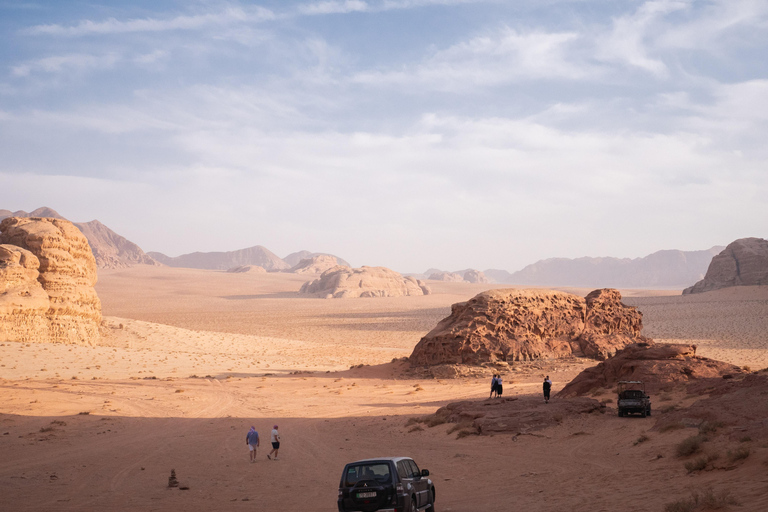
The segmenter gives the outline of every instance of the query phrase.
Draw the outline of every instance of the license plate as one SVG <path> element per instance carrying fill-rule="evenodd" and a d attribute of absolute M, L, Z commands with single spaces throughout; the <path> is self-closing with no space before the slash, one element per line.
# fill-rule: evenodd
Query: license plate
<path fill-rule="evenodd" d="M 357 498 L 372 498 L 376 497 L 377 493 L 375 492 L 360 492 L 362 493 L 357 493 Z"/>

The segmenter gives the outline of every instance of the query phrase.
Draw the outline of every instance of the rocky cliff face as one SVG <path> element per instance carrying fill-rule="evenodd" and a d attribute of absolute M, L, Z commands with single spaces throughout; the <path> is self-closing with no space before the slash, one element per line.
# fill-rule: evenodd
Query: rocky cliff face
<path fill-rule="evenodd" d="M 635 308 L 622 304 L 620 292 L 609 289 L 595 290 L 585 298 L 570 294 L 552 291 L 500 289 L 483 292 L 466 302 L 452 305 L 452 314 L 444 319 L 417 344 L 410 358 L 412 364 L 429 365 L 449 363 L 475 364 L 498 361 L 515 361 L 581 355 L 603 360 L 630 343 L 646 339 L 641 336 L 642 314 Z"/>
<path fill-rule="evenodd" d="M 699 293 L 734 286 L 768 285 L 768 240 L 757 238 L 747 238 L 737 240 L 728 245 L 725 249 L 712 259 L 704 279 L 698 282 L 693 286 L 685 289 L 682 294 Z"/>
<path fill-rule="evenodd" d="M 0 258 L 0 290 L 5 290 L 0 300 L 0 332 L 7 339 L 31 341 L 89 344 L 96 340 L 101 319 L 101 305 L 94 288 L 96 281 L 96 263 L 86 237 L 69 221 L 50 218 L 23 218 L 9 217 L 0 222 L 0 242 L 3 248 Z"/>
<path fill-rule="evenodd" d="M 591 368 L 586 369 L 560 391 L 558 397 L 582 396 L 598 389 L 611 388 L 620 380 L 644 381 L 648 393 L 671 388 L 678 384 L 684 384 L 697 379 L 720 378 L 725 375 L 736 376 L 746 372 L 732 364 L 695 356 L 696 347 L 692 345 L 674 344 L 658 344 L 650 342 L 629 345 L 612 357 Z"/>
<path fill-rule="evenodd" d="M 305 283 L 301 288 L 300 293 L 309 294 L 325 298 L 385 297 L 428 295 L 430 291 L 426 284 L 411 277 L 405 277 L 394 271 L 384 267 L 364 267 L 353 269 L 348 267 L 338 266 L 324 272 L 318 279 Z"/>

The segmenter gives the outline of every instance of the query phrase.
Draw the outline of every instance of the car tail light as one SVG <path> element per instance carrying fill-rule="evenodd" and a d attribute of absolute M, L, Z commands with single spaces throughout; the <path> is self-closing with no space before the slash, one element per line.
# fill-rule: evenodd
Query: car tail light
<path fill-rule="evenodd" d="M 397 483 L 396 486 L 396 492 L 399 494 L 403 493 L 403 488 L 402 483 Z"/>

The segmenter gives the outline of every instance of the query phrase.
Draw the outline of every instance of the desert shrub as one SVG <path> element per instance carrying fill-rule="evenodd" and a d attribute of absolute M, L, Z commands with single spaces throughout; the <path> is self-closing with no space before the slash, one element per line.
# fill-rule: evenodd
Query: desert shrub
<path fill-rule="evenodd" d="M 662 426 L 659 430 L 662 433 L 668 432 L 670 431 L 684 429 L 685 425 L 680 422 L 675 422 L 677 423 L 673 423 Z"/>
<path fill-rule="evenodd" d="M 668 405 L 660 409 L 660 412 L 665 414 L 677 410 L 677 406 L 673 404 L 674 405 Z"/>
<path fill-rule="evenodd" d="M 610 397 L 602 399 L 601 403 L 606 404 L 614 403 L 612 402 L 615 401 L 611 398 Z"/>
<path fill-rule="evenodd" d="M 447 422 L 447 420 L 445 417 L 434 414 L 436 415 L 428 416 L 425 422 L 427 426 L 431 428 L 436 426 L 441 425 Z"/>
<path fill-rule="evenodd" d="M 41 427 L 40 432 L 42 433 L 49 432 L 53 430 L 53 427 Z"/>
<path fill-rule="evenodd" d="M 705 469 L 708 463 L 706 457 L 700 457 L 692 461 L 685 463 L 685 469 L 690 473 L 697 471 L 701 471 Z"/>
<path fill-rule="evenodd" d="M 424 430 L 422 426 L 418 424 L 417 424 L 408 430 L 409 434 L 410 433 Z"/>
<path fill-rule="evenodd" d="M 659 400 L 663 402 L 670 401 L 672 400 L 672 396 L 668 393 L 666 392 L 664 392 L 659 394 Z"/>
<path fill-rule="evenodd" d="M 729 461 L 734 462 L 746 459 L 750 454 L 750 447 L 742 446 L 733 451 L 729 450 L 727 454 Z"/>
<path fill-rule="evenodd" d="M 59 420 L 52 420 L 51 425 L 67 426 L 66 422 Z"/>
<path fill-rule="evenodd" d="M 752 441 L 752 438 L 749 436 L 743 436 L 739 441 L 739 442 L 744 443 Z"/>
<path fill-rule="evenodd" d="M 460 439 L 471 435 L 478 435 L 478 434 L 477 430 L 473 429 L 461 429 L 457 434 L 456 439 Z"/>
<path fill-rule="evenodd" d="M 446 433 L 450 434 L 457 431 L 462 429 L 473 428 L 471 423 L 469 422 L 463 422 L 454 424 L 451 427 L 450 426 Z"/>
<path fill-rule="evenodd" d="M 702 444 L 704 440 L 702 436 L 698 435 L 694 435 L 696 436 L 691 436 L 685 439 L 678 444 L 676 448 L 676 452 L 679 457 L 683 457 L 692 455 L 697 453 L 701 450 Z"/>
<path fill-rule="evenodd" d="M 719 493 L 715 493 L 711 486 L 702 491 L 693 490 L 690 497 L 666 504 L 664 510 L 666 512 L 694 512 L 708 510 L 720 510 L 725 508 L 729 505 L 739 505 L 738 501 L 731 495 L 729 491 L 724 490 Z"/>
<path fill-rule="evenodd" d="M 420 417 L 411 417 L 406 421 L 405 426 L 411 426 L 411 425 L 424 422 L 424 418 Z"/>
<path fill-rule="evenodd" d="M 699 434 L 705 434 L 714 433 L 720 428 L 724 426 L 724 423 L 720 421 L 704 421 L 699 427 Z"/>
<path fill-rule="evenodd" d="M 634 442 L 634 445 L 637 445 L 647 441 L 650 439 L 647 435 L 643 434 Z"/>

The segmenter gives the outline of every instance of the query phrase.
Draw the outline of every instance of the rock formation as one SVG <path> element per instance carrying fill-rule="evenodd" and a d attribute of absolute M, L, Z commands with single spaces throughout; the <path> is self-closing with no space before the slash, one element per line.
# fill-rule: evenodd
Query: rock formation
<path fill-rule="evenodd" d="M 307 273 L 314 273 L 321 274 L 330 269 L 338 266 L 343 267 L 343 265 L 340 265 L 336 257 L 328 255 L 317 255 L 306 259 L 303 259 L 289 270 L 288 272 L 300 274 Z"/>
<path fill-rule="evenodd" d="M 0 275 L 4 278 L 0 283 L 0 290 L 4 290 L 0 300 L 0 334 L 7 339 L 12 340 L 90 344 L 98 337 L 98 330 L 101 320 L 101 305 L 94 288 L 96 281 L 96 263 L 85 236 L 69 221 L 49 218 L 23 218 L 9 217 L 0 222 L 0 244 L 3 244 Z M 43 294 L 47 300 L 43 320 L 40 316 Z M 33 279 L 37 281 L 43 292 L 34 284 Z"/>
<path fill-rule="evenodd" d="M 452 272 L 445 272 L 441 271 L 430 274 L 428 278 L 430 280 L 434 280 L 448 282 L 464 282 L 464 278 L 460 274 Z"/>
<path fill-rule="evenodd" d="M 84 223 L 73 223 L 86 237 L 93 253 L 98 268 L 123 268 L 137 264 L 158 265 L 158 263 L 150 257 L 136 244 L 119 235 L 97 220 Z M 28 213 L 23 211 L 11 212 L 7 210 L 0 210 L 0 220 L 9 217 L 19 217 L 26 218 L 43 217 L 67 220 L 54 210 L 45 206 Z"/>
<path fill-rule="evenodd" d="M 432 415 L 422 419 L 428 424 L 456 423 L 463 427 L 468 433 L 480 435 L 490 435 L 499 433 L 524 434 L 558 425 L 566 417 L 592 413 L 600 413 L 605 411 L 605 405 L 591 398 L 582 397 L 566 400 L 554 400 L 547 404 L 537 396 L 525 396 L 521 397 L 507 397 L 496 399 L 476 400 L 451 403 L 439 409 Z"/>
<path fill-rule="evenodd" d="M 226 252 L 197 252 L 174 257 L 169 257 L 161 253 L 149 252 L 148 255 L 160 263 L 173 267 L 178 267 L 217 270 L 226 270 L 238 266 L 253 265 L 260 266 L 269 271 L 287 270 L 290 266 L 276 255 L 264 247 L 260 246 L 255 246 L 249 248 Z"/>
<path fill-rule="evenodd" d="M 291 267 L 298 265 L 303 259 L 310 259 L 316 256 L 329 256 L 336 259 L 338 265 L 351 267 L 350 263 L 340 257 L 330 254 L 324 253 L 312 252 L 305 250 L 292 253 L 284 257 L 283 260 Z"/>
<path fill-rule="evenodd" d="M 693 380 L 707 378 L 721 378 L 725 375 L 740 375 L 744 373 L 742 369 L 731 364 L 695 356 L 695 346 L 679 344 L 657 344 L 649 341 L 630 345 L 612 357 L 582 372 L 559 392 L 557 396 L 580 396 L 601 388 L 613 388 L 619 380 L 638 380 L 644 382 L 648 393 L 670 388 L 677 384 L 689 382 Z"/>
<path fill-rule="evenodd" d="M 428 295 L 430 291 L 426 284 L 411 277 L 405 277 L 394 271 L 384 267 L 369 267 L 365 266 L 353 269 L 348 267 L 338 266 L 324 272 L 318 279 L 304 283 L 299 292 L 326 298 L 385 297 Z"/>
<path fill-rule="evenodd" d="M 246 265 L 230 268 L 225 272 L 232 273 L 265 273 L 267 272 L 263 267 L 251 265 Z"/>
<path fill-rule="evenodd" d="M 491 282 L 486 276 L 483 272 L 476 270 L 470 269 L 465 272 L 463 276 L 464 280 L 471 283 L 481 283 L 486 284 Z"/>
<path fill-rule="evenodd" d="M 595 290 L 585 298 L 561 292 L 533 290 L 499 289 L 482 292 L 466 302 L 453 304 L 451 315 L 444 319 L 418 343 L 410 357 L 412 364 L 425 365 L 465 363 L 470 364 L 499 361 L 515 361 L 578 355 L 604 359 L 630 343 L 646 340 L 641 336 L 642 314 L 635 308 L 622 304 L 620 292 L 610 289 Z"/>
<path fill-rule="evenodd" d="M 768 285 L 768 240 L 757 238 L 743 238 L 735 241 L 728 245 L 725 249 L 712 259 L 704 279 L 684 290 L 683 294 L 699 293 L 734 286 Z"/>

